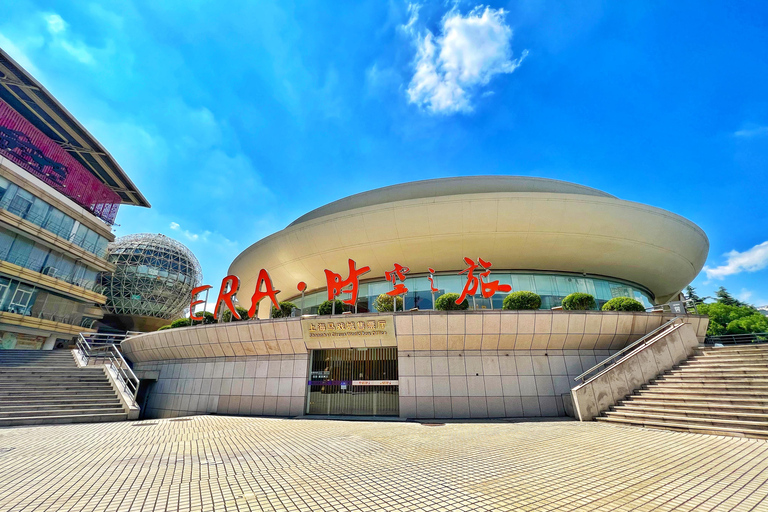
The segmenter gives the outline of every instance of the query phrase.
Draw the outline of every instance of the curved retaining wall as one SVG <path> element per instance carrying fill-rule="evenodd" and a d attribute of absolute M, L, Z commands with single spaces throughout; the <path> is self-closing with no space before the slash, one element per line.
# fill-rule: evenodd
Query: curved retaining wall
<path fill-rule="evenodd" d="M 133 337 L 122 344 L 123 352 L 141 378 L 157 379 L 145 404 L 145 417 L 168 417 L 205 413 L 251 415 L 294 416 L 304 415 L 309 353 L 312 349 L 396 346 L 398 350 L 400 417 L 430 418 L 553 416 L 566 414 L 561 394 L 570 392 L 575 376 L 673 317 L 669 314 L 647 313 L 544 311 L 480 311 L 458 312 L 422 311 L 391 314 L 365 315 L 366 319 L 384 320 L 394 331 L 387 336 L 362 338 L 339 336 L 327 339 L 312 339 L 305 330 L 311 321 L 332 322 L 357 320 L 355 315 L 259 320 L 165 330 Z M 708 318 L 690 315 L 685 318 L 702 340 L 706 331 Z"/>

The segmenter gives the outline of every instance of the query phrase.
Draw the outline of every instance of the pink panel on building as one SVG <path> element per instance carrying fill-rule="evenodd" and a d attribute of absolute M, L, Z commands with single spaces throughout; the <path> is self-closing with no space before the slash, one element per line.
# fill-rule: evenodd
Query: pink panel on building
<path fill-rule="evenodd" d="M 46 136 L 6 103 L 0 99 L 0 154 L 85 208 L 109 224 L 114 222 L 121 200 L 120 196 L 92 174 L 79 162 L 52 140 Z"/>

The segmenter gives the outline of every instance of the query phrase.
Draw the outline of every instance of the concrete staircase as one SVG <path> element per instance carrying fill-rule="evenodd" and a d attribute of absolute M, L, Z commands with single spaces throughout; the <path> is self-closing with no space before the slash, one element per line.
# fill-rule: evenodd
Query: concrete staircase
<path fill-rule="evenodd" d="M 0 350 L 0 426 L 9 426 L 66 423 L 114 421 L 126 420 L 128 415 L 105 373 L 103 367 L 98 366 L 82 368 L 78 367 L 71 352 L 67 350 L 44 351 L 38 350 Z"/>
<path fill-rule="evenodd" d="M 768 439 L 768 343 L 710 348 L 699 348 L 696 354 L 650 382 L 597 418 L 598 421 L 694 432 Z"/>

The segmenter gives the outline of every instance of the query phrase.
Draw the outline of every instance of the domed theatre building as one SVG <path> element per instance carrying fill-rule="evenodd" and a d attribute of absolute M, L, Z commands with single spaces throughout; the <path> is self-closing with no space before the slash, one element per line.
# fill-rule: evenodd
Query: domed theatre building
<path fill-rule="evenodd" d="M 564 416 L 575 377 L 675 316 L 652 308 L 680 298 L 680 291 L 696 277 L 706 260 L 709 244 L 705 233 L 691 221 L 665 210 L 620 199 L 599 190 L 556 180 L 508 176 L 472 176 L 405 183 L 350 196 L 312 211 L 243 251 L 230 266 L 239 304 L 247 308 L 256 297 L 252 320 L 169 330 L 131 338 L 122 347 L 139 371 L 157 380 L 148 397 L 145 415 L 159 417 L 199 413 L 294 416 L 307 415 L 389 415 L 424 418 Z M 632 297 L 650 311 L 565 311 L 560 308 L 563 298 L 576 291 L 593 295 L 598 308 L 614 297 Z M 504 298 L 513 291 L 531 291 L 542 297 L 540 310 L 502 310 Z M 434 300 L 446 293 L 461 294 L 469 306 L 463 311 L 434 310 Z M 277 299 L 295 305 L 288 318 L 272 318 L 269 285 L 279 292 Z M 375 299 L 388 292 L 398 295 L 396 311 L 377 312 Z M 694 336 L 704 337 L 707 319 L 682 313 Z M 333 297 L 339 300 L 328 315 L 323 303 Z"/>

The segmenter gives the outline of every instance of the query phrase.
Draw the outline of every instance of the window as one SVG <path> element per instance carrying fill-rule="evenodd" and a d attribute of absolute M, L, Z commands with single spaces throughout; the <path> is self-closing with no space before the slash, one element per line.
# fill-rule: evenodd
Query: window
<path fill-rule="evenodd" d="M 8 207 L 8 211 L 23 218 L 27 215 L 31 207 L 34 197 L 31 193 L 17 187 L 15 196 L 12 198 Z"/>

